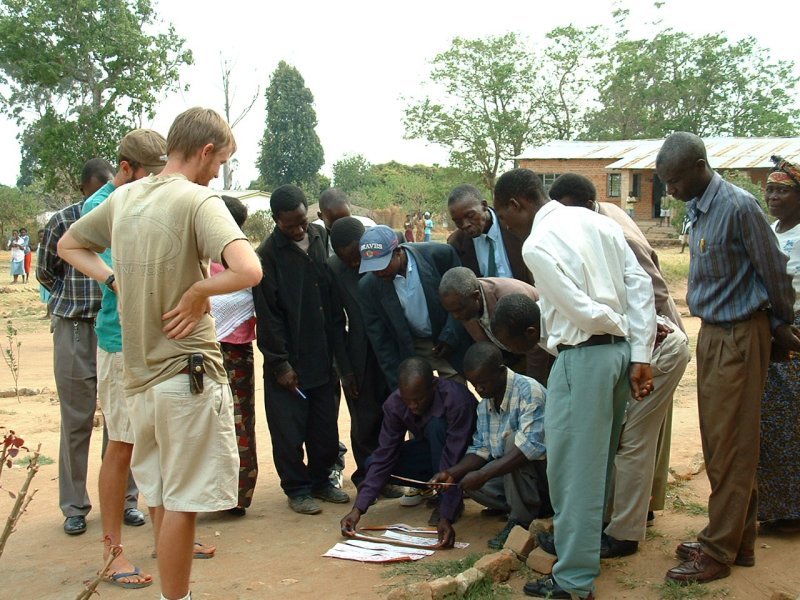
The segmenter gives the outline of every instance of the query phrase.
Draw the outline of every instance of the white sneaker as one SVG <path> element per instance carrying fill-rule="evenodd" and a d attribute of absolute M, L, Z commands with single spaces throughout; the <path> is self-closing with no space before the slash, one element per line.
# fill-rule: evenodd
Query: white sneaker
<path fill-rule="evenodd" d="M 434 497 L 436 493 L 433 489 L 427 488 L 423 490 L 418 488 L 407 487 L 404 494 L 400 499 L 401 506 L 410 507 L 416 506 L 420 504 L 424 501 Z"/>

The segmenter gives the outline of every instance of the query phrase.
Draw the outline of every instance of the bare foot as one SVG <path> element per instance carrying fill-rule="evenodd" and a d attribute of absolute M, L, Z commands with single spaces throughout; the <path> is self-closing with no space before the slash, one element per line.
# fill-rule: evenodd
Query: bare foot
<path fill-rule="evenodd" d="M 216 550 L 216 546 L 206 545 L 199 541 L 195 541 L 194 546 L 194 558 L 213 558 L 215 554 Z"/>

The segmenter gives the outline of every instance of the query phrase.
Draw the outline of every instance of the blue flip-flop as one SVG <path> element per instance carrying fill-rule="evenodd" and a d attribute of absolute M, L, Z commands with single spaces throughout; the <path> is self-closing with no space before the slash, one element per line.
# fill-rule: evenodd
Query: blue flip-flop
<path fill-rule="evenodd" d="M 104 577 L 104 581 L 123 588 L 132 589 L 138 589 L 150 586 L 153 582 L 152 577 L 149 581 L 133 582 L 129 582 L 121 581 L 122 579 L 141 576 L 141 569 L 138 567 L 134 567 L 134 570 L 130 572 L 116 572 L 108 574 Z"/>

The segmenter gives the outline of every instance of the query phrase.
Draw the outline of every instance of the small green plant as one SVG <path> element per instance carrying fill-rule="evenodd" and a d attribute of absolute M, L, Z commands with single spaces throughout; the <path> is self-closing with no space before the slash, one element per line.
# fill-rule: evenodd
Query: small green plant
<path fill-rule="evenodd" d="M 707 505 L 691 500 L 684 500 L 679 496 L 676 495 L 672 502 L 674 509 L 694 516 L 698 516 L 707 515 L 708 513 Z"/>
<path fill-rule="evenodd" d="M 55 463 L 54 459 L 46 455 L 41 455 L 40 453 L 38 460 L 38 466 L 54 464 Z M 27 466 L 30 459 L 27 457 L 20 457 L 13 461 L 13 464 L 19 466 Z"/>
<path fill-rule="evenodd" d="M 21 342 L 17 338 L 17 331 L 13 326 L 11 319 L 8 319 L 6 329 L 7 347 L 3 349 L 3 357 L 11 373 L 14 383 L 14 389 L 19 404 L 20 402 L 19 387 L 18 382 L 19 378 Z"/>
<path fill-rule="evenodd" d="M 659 593 L 662 600 L 691 600 L 700 598 L 704 598 L 710 595 L 711 591 L 708 587 L 697 583 L 684 584 L 674 581 L 669 580 L 655 586 Z"/>

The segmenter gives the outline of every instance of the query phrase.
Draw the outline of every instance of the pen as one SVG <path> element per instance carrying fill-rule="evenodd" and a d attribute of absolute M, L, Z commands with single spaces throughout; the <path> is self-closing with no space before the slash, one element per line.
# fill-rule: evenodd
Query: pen
<path fill-rule="evenodd" d="M 295 389 L 296 392 L 302 399 L 307 400 L 307 396 L 298 388 Z"/>
<path fill-rule="evenodd" d="M 704 238 L 700 240 L 700 249 L 702 253 L 705 249 L 705 240 Z"/>

